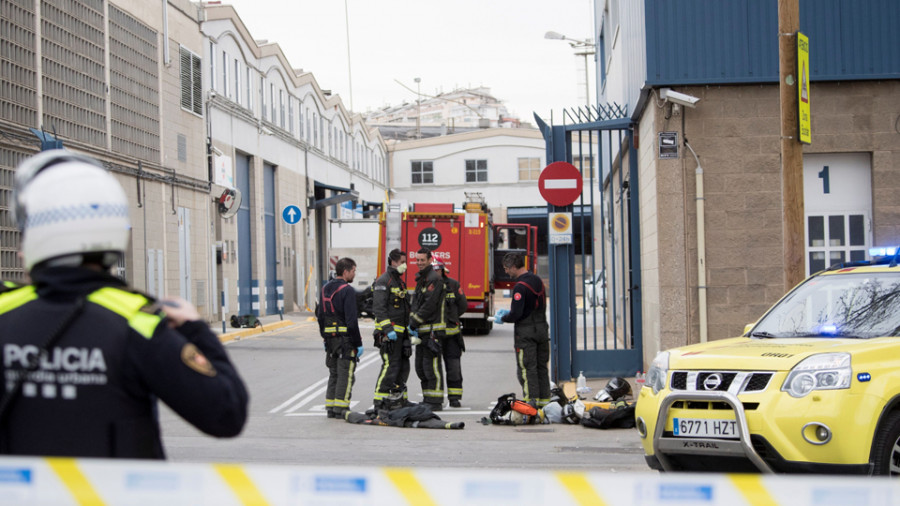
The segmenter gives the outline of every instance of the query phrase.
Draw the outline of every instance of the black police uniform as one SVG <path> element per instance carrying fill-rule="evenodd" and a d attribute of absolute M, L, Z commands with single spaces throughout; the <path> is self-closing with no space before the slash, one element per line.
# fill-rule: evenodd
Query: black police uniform
<path fill-rule="evenodd" d="M 445 303 L 444 307 L 446 328 L 442 340 L 442 353 L 446 372 L 447 394 L 451 404 L 458 403 L 463 395 L 463 379 L 461 369 L 461 356 L 465 346 L 460 325 L 460 317 L 467 310 L 467 300 L 457 280 L 445 276 L 444 283 Z"/>
<path fill-rule="evenodd" d="M 4 398 L 5 410 L 0 421 L 0 453 L 20 455 L 49 455 L 78 457 L 165 458 L 158 422 L 157 398 L 163 401 L 184 419 L 206 433 L 218 437 L 232 437 L 241 432 L 247 417 L 248 393 L 219 340 L 202 321 L 189 321 L 172 330 L 164 313 L 151 297 L 132 291 L 116 277 L 81 267 L 53 267 L 32 271 L 33 285 L 0 287 L 0 344 L 3 358 L 0 370 L 7 386 L 1 393 L 9 397 L 9 386 L 19 385 L 12 397 Z M 47 356 L 38 358 L 42 348 L 47 348 Z M 59 337 L 48 347 L 52 335 Z"/>
<path fill-rule="evenodd" d="M 514 342 L 517 359 L 517 379 L 523 388 L 524 402 L 534 401 L 538 408 L 550 403 L 550 386 L 548 365 L 550 356 L 549 327 L 546 317 L 546 296 L 543 283 L 540 277 L 530 272 L 524 272 L 514 285 L 510 313 L 503 317 L 503 322 L 514 322 Z"/>
<path fill-rule="evenodd" d="M 320 333 L 325 342 L 326 358 L 326 365 L 329 371 L 329 377 L 326 392 L 326 410 L 330 418 L 343 418 L 349 411 L 352 387 L 355 381 L 355 370 L 358 359 L 357 354 L 362 342 L 358 325 L 355 289 L 341 278 L 334 278 L 323 287 L 319 304 L 315 310 L 320 329 Z"/>
<path fill-rule="evenodd" d="M 430 264 L 416 274 L 417 284 L 411 310 L 409 325 L 411 329 L 417 330 L 423 342 L 416 347 L 415 362 L 415 369 L 421 382 L 424 401 L 435 410 L 442 409 L 444 395 L 443 388 L 443 367 L 441 356 L 440 337 L 434 332 L 442 332 L 445 326 L 441 319 L 444 298 L 442 278 L 434 270 Z"/>
<path fill-rule="evenodd" d="M 410 371 L 409 358 L 412 350 L 407 331 L 410 308 L 406 285 L 397 269 L 391 266 L 373 283 L 373 311 L 375 318 L 375 341 L 380 350 L 382 361 L 382 367 L 376 382 L 374 397 L 374 404 L 376 409 L 380 408 L 382 403 L 393 392 L 402 392 L 402 398 L 408 398 L 406 384 Z M 397 339 L 393 341 L 388 340 L 387 335 L 391 330 L 397 334 Z"/>

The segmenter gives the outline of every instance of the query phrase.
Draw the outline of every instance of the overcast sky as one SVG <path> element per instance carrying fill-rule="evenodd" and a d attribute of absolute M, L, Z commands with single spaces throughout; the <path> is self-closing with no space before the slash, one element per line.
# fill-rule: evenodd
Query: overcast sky
<path fill-rule="evenodd" d="M 222 4 L 232 4 L 254 38 L 278 43 L 293 67 L 311 71 L 322 88 L 339 94 L 347 107 L 359 112 L 415 101 L 416 77 L 421 78 L 421 93 L 426 96 L 459 88 L 485 86 L 519 118 L 533 123 L 532 111 L 549 120 L 551 109 L 557 122 L 561 109 L 578 105 L 584 102 L 584 61 L 565 41 L 544 39 L 544 33 L 553 30 L 575 39 L 588 39 L 593 31 L 591 0 L 346 0 L 349 16 L 349 53 L 352 94 L 348 74 L 348 50 L 344 0 L 224 0 Z M 406 90 L 397 80 L 414 90 Z"/>

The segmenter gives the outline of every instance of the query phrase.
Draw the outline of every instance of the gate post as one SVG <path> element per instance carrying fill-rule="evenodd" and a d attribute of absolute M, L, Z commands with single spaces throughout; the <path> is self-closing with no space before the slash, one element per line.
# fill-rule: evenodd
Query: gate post
<path fill-rule="evenodd" d="M 574 299 L 575 294 L 574 279 L 574 244 L 548 244 L 549 276 L 550 333 L 551 343 L 551 378 L 557 385 L 574 377 L 572 369 L 572 338 L 576 332 L 577 312 Z M 557 161 L 572 162 L 568 147 L 571 141 L 571 133 L 566 131 L 564 126 L 545 127 L 545 138 L 550 135 L 546 155 L 548 164 Z M 548 215 L 553 212 L 573 212 L 573 206 L 556 206 L 548 203 Z"/>

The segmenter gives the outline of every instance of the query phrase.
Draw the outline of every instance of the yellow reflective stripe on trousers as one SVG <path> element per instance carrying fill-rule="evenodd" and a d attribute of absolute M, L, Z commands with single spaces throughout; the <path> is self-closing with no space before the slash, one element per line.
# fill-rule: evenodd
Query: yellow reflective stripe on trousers
<path fill-rule="evenodd" d="M 72 495 L 77 504 L 84 506 L 90 505 L 93 506 L 105 504 L 86 477 L 78 467 L 75 459 L 69 458 L 47 458 L 46 461 L 63 483 Z"/>
<path fill-rule="evenodd" d="M 436 506 L 437 503 L 432 499 L 428 492 L 417 479 L 412 470 L 406 469 L 386 469 L 385 473 L 389 479 L 399 491 L 411 506 Z"/>
<path fill-rule="evenodd" d="M 524 365 L 524 349 L 517 349 L 517 359 L 521 376 L 523 381 L 523 385 L 524 401 L 529 401 L 531 399 L 527 377 L 527 372 Z"/>
<path fill-rule="evenodd" d="M 741 492 L 748 503 L 755 506 L 760 505 L 768 505 L 777 506 L 778 502 L 774 499 L 762 483 L 762 477 L 758 475 L 729 474 L 728 477 L 736 488 Z"/>
<path fill-rule="evenodd" d="M 328 333 L 341 332 L 346 333 L 347 331 L 347 327 L 324 327 L 324 332 Z"/>
<path fill-rule="evenodd" d="M 445 332 L 446 336 L 457 335 L 461 332 L 460 331 L 459 327 L 448 327 Z"/>
<path fill-rule="evenodd" d="M 249 505 L 260 506 L 269 504 L 260 491 L 245 472 L 241 466 L 228 464 L 215 464 L 214 468 L 235 494 L 241 503 L 245 505 Z"/>
<path fill-rule="evenodd" d="M 348 372 L 347 381 L 347 386 L 344 394 L 343 399 L 336 399 L 335 402 L 336 406 L 349 408 L 352 388 L 353 385 L 354 373 L 356 365 L 356 360 L 352 359 L 348 362 L 350 363 Z"/>
<path fill-rule="evenodd" d="M 380 373 L 376 382 L 375 391 L 375 399 L 382 399 L 389 394 L 380 392 L 382 383 L 387 373 L 390 366 L 390 354 L 386 352 L 382 352 L 381 356 L 383 360 L 383 365 Z"/>
<path fill-rule="evenodd" d="M 583 473 L 557 472 L 556 477 L 561 482 L 571 495 L 576 504 L 587 506 L 606 506 L 605 502 L 591 484 Z"/>

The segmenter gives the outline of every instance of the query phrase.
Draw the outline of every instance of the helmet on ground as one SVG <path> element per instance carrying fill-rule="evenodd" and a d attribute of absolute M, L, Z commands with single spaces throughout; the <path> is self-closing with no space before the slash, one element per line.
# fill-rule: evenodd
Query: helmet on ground
<path fill-rule="evenodd" d="M 609 380 L 603 390 L 598 393 L 595 399 L 602 402 L 607 401 L 616 401 L 624 398 L 632 393 L 631 387 L 627 380 L 621 377 L 616 377 Z"/>
<path fill-rule="evenodd" d="M 42 152 L 25 160 L 17 168 L 14 185 L 14 217 L 22 235 L 22 250 L 26 269 L 30 270 L 37 265 L 50 261 L 49 265 L 79 265 L 89 259 L 106 267 L 113 266 L 126 249 L 129 237 L 128 201 L 120 184 L 100 163 L 89 157 L 60 149 Z"/>
<path fill-rule="evenodd" d="M 574 404 L 566 404 L 562 409 L 562 413 L 561 417 L 564 422 L 570 424 L 580 424 L 580 417 L 576 412 Z"/>

